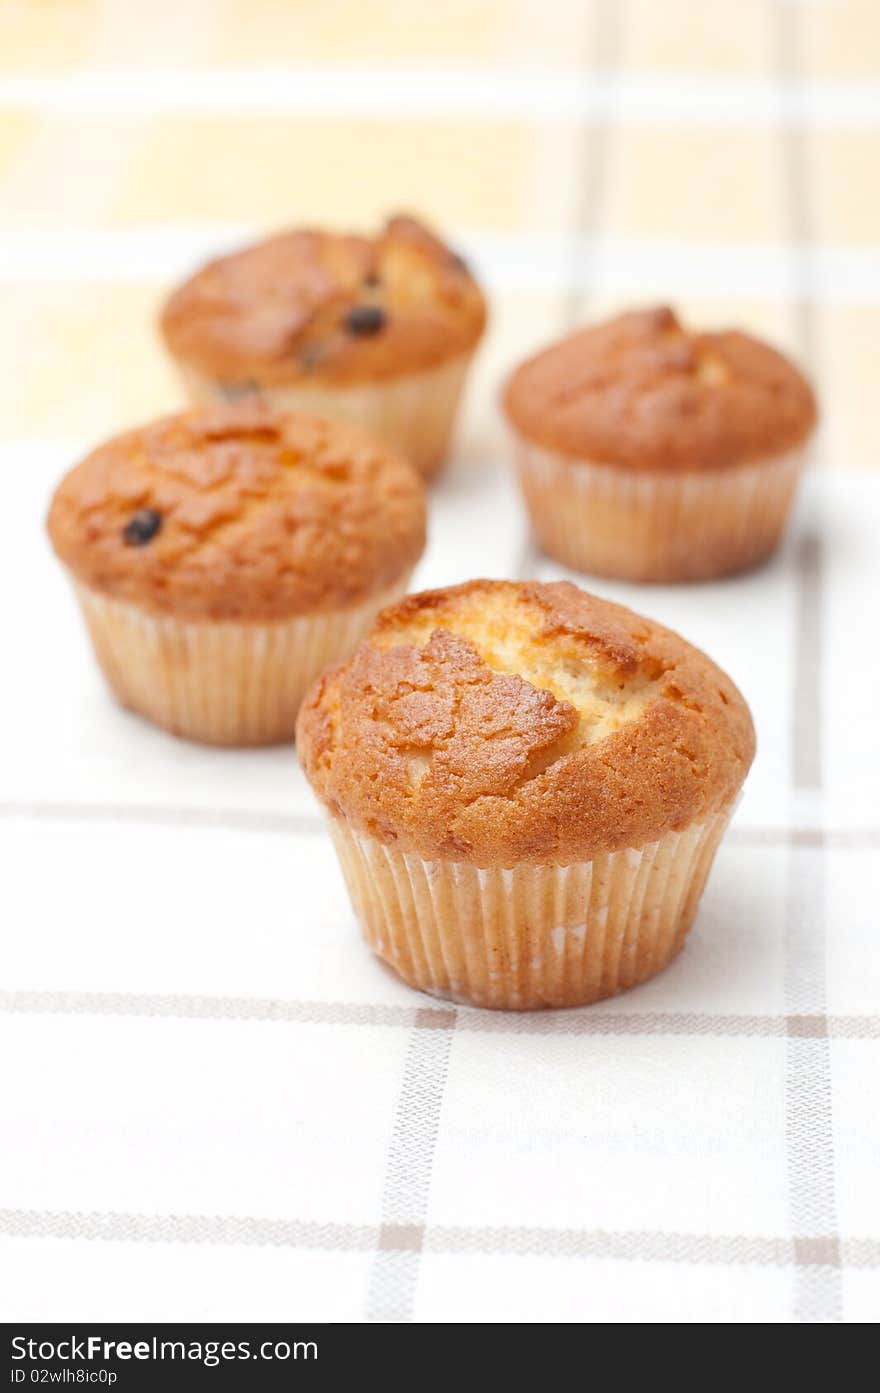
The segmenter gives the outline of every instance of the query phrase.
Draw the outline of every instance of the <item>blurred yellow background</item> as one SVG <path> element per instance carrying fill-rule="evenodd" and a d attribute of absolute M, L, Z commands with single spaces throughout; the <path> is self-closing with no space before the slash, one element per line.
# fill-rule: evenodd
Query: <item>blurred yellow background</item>
<path fill-rule="evenodd" d="M 743 324 L 794 350 L 816 375 L 824 407 L 823 456 L 836 467 L 871 467 L 880 464 L 877 353 L 880 325 L 880 5 L 874 0 L 374 0 L 0 0 L 0 266 L 6 439 L 92 440 L 176 405 L 180 395 L 154 335 L 155 310 L 166 287 L 204 256 L 280 225 L 319 221 L 361 229 L 398 207 L 424 213 L 471 257 L 493 296 L 492 328 L 471 386 L 460 442 L 475 459 L 499 446 L 496 387 L 508 364 L 576 322 L 624 304 L 669 299 L 696 321 Z"/>

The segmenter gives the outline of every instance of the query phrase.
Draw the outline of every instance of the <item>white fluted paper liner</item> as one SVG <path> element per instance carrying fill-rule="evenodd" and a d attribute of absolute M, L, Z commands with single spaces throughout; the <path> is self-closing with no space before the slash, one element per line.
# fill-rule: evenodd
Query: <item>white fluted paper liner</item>
<path fill-rule="evenodd" d="M 362 426 L 381 438 L 408 458 L 426 479 L 435 476 L 445 457 L 472 354 L 468 352 L 428 371 L 352 387 L 321 387 L 316 385 L 270 386 L 257 382 L 238 384 L 219 381 L 180 363 L 180 369 L 189 398 L 197 406 L 240 399 L 251 392 L 281 411 L 307 413 Z"/>
<path fill-rule="evenodd" d="M 730 807 L 639 849 L 626 849 L 567 866 L 553 864 L 481 869 L 466 863 L 423 860 L 351 829 L 342 819 L 330 818 L 331 829 L 353 905 L 369 947 L 413 986 L 427 992 L 482 1007 L 516 1010 L 585 1005 L 630 988 L 659 972 L 677 954 L 692 923 L 703 886 L 730 815 Z"/>
<path fill-rule="evenodd" d="M 734 573 L 756 564 L 775 550 L 783 533 L 807 454 L 803 449 L 757 463 L 696 472 L 636 471 L 561 455 L 515 437 L 519 477 L 535 536 L 543 551 L 575 570 L 634 581 L 697 580 Z"/>
<path fill-rule="evenodd" d="M 369 627 L 379 609 L 404 595 L 409 575 L 389 589 L 356 607 L 268 623 L 245 623 L 221 621 L 185 621 L 154 614 L 104 595 L 79 583 L 74 585 L 100 665 L 120 703 L 175 734 L 204 743 L 232 746 L 272 744 L 293 739 L 297 713 L 306 691 L 323 668 L 350 655 Z"/>

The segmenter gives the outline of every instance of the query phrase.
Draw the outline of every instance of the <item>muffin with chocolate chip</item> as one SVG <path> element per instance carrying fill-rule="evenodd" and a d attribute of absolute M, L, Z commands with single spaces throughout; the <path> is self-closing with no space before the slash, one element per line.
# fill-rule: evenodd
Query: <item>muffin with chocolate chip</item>
<path fill-rule="evenodd" d="M 536 540 L 549 555 L 578 570 L 635 581 L 697 581 L 746 569 L 767 557 L 780 544 L 818 414 L 812 388 L 795 365 L 768 345 L 740 331 L 700 332 L 684 327 L 671 309 L 629 313 L 566 338 L 519 366 L 507 383 L 503 403 L 514 435 L 520 481 Z"/>
<path fill-rule="evenodd" d="M 583 1005 L 643 982 L 668 964 L 685 940 L 718 845 L 754 755 L 754 734 L 748 707 L 732 682 L 711 660 L 671 631 L 622 607 L 590 596 L 573 585 L 479 581 L 412 596 L 384 612 L 350 660 L 322 675 L 300 711 L 296 744 L 303 767 L 326 811 L 357 916 L 369 946 L 414 987 L 485 1007 L 517 1009 Z"/>
<path fill-rule="evenodd" d="M 426 478 L 435 474 L 444 459 L 468 367 L 484 328 L 487 308 L 480 290 L 463 261 L 415 218 L 396 215 L 374 236 L 299 230 L 287 232 L 207 264 L 173 293 L 162 311 L 161 327 L 166 345 L 179 366 L 191 399 L 196 405 L 256 395 L 285 410 L 305 411 L 366 426 L 406 455 Z"/>
<path fill-rule="evenodd" d="M 218 745 L 260 745 L 292 739 L 301 696 L 322 668 L 351 652 L 380 607 L 402 594 L 425 542 L 425 486 L 409 463 L 360 429 L 306 416 L 282 415 L 257 402 L 174 415 L 110 440 L 69 471 L 54 495 L 47 524 L 53 547 L 71 575 L 102 670 L 120 703 L 176 734 Z"/>

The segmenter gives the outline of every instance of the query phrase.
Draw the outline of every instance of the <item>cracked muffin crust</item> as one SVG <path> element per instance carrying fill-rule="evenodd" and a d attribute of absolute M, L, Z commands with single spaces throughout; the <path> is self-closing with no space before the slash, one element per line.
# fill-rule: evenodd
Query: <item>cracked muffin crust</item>
<path fill-rule="evenodd" d="M 227 384 L 228 391 L 247 391 L 249 385 L 352 386 L 421 373 L 474 350 L 486 321 L 485 299 L 463 261 L 416 218 L 397 214 L 374 237 L 304 229 L 287 232 L 210 262 L 172 293 L 161 314 L 161 328 L 168 350 L 183 363 Z"/>
<path fill-rule="evenodd" d="M 347 663 L 325 673 L 302 706 L 296 737 L 306 775 L 331 815 L 355 831 L 403 853 L 485 867 L 587 861 L 601 854 L 645 845 L 731 807 L 754 754 L 754 733 L 748 707 L 732 682 L 709 658 L 664 627 L 564 582 L 552 584 L 476 581 L 461 586 L 414 595 L 380 615 L 372 631 Z"/>
<path fill-rule="evenodd" d="M 505 412 L 518 432 L 537 444 L 561 454 L 640 471 L 709 471 L 781 455 L 802 445 L 816 424 L 817 408 L 811 387 L 797 367 L 776 349 L 741 331 L 699 332 L 685 328 L 670 307 L 658 308 L 622 314 L 610 321 L 578 331 L 522 364 L 509 378 L 503 396 Z"/>
<path fill-rule="evenodd" d="M 424 485 L 407 462 L 358 429 L 307 417 L 282 416 L 257 403 L 172 415 L 101 445 L 64 478 L 53 498 L 47 524 L 54 549 L 79 581 L 89 589 L 155 613 L 188 620 L 279 621 L 301 615 L 348 609 L 387 591 L 407 575 L 425 546 Z"/>

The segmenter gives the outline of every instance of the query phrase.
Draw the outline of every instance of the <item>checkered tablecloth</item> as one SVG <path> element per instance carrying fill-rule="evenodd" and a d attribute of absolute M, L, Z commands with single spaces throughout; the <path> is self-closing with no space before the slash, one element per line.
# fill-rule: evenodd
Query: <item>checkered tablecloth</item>
<path fill-rule="evenodd" d="M 619 0 L 339 0 L 309 7 L 261 0 L 9 1 L 0 8 L 0 231 L 4 613 L 0 1022 L 0 1316 L 9 1319 L 301 1319 L 415 1321 L 861 1321 L 880 1315 L 880 937 L 877 932 L 880 488 L 876 345 L 880 339 L 880 11 L 873 0 Z M 760 752 L 685 953 L 665 975 L 631 994 L 588 1010 L 521 1017 L 446 1007 L 410 992 L 362 948 L 328 840 L 291 750 L 217 753 L 169 739 L 110 704 L 41 527 L 51 486 L 84 447 L 179 400 L 151 324 L 163 288 L 202 256 L 263 228 L 309 220 L 363 226 L 401 204 L 433 217 L 473 259 L 493 295 L 494 324 L 469 393 L 453 468 L 434 496 L 431 543 L 415 582 L 560 572 L 529 549 L 493 400 L 505 366 L 578 320 L 624 304 L 671 297 L 695 321 L 743 324 L 793 349 L 815 372 L 825 409 L 817 463 L 783 553 L 762 572 L 712 586 L 642 589 L 596 581 L 593 588 L 677 627 L 727 667 L 754 707 Z"/>

